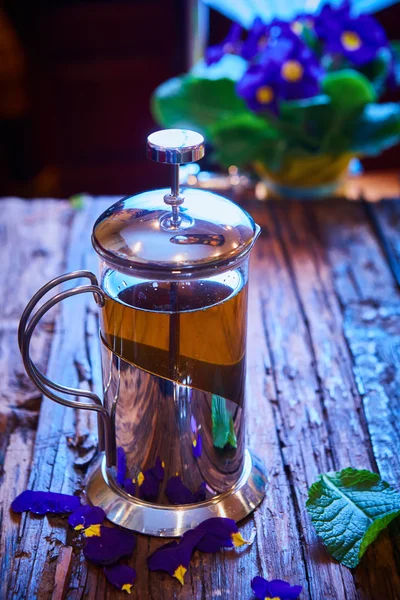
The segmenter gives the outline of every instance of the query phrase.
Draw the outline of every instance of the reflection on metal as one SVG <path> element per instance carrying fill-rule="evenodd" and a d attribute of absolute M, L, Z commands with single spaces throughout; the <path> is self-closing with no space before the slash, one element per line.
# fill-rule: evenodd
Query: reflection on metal
<path fill-rule="evenodd" d="M 267 480 L 264 468 L 258 459 L 252 456 L 246 449 L 244 459 L 244 467 L 240 478 L 232 487 L 221 494 L 198 504 L 181 506 L 167 506 L 152 504 L 130 496 L 116 485 L 111 473 L 103 461 L 99 462 L 89 474 L 86 488 L 89 501 L 94 505 L 102 507 L 105 511 L 109 520 L 118 525 L 144 534 L 162 537 L 179 537 L 187 530 L 212 517 L 227 517 L 238 521 L 244 518 L 258 506 L 264 497 Z"/>

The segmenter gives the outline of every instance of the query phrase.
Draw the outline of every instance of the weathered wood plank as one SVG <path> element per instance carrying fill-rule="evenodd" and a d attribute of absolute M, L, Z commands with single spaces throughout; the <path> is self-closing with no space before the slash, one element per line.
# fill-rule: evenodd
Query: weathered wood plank
<path fill-rule="evenodd" d="M 380 239 L 380 241 L 385 253 L 389 253 L 388 261 L 394 277 L 397 281 L 398 286 L 400 286 L 400 200 L 386 200 L 369 206 L 369 210 L 371 214 L 371 219 L 376 219 L 378 227 L 385 238 L 385 242 L 387 245 L 387 250 Z M 378 239 L 381 237 L 378 234 Z"/>
<path fill-rule="evenodd" d="M 362 203 L 341 201 L 339 200 L 334 203 L 323 202 L 313 205 L 312 209 L 315 216 L 315 223 L 328 253 L 328 257 L 333 273 L 336 291 L 341 303 L 345 305 L 352 301 L 371 300 L 382 303 L 388 299 L 395 300 L 400 300 L 400 292 L 397 288 L 385 256 L 376 237 L 370 222 L 366 217 Z"/>
<path fill-rule="evenodd" d="M 248 438 L 253 449 L 267 464 L 269 479 L 267 499 L 242 528 L 244 536 L 249 535 L 255 523 L 258 535 L 252 547 L 237 553 L 228 551 L 215 555 L 195 555 L 184 587 L 163 573 L 147 573 L 146 556 L 164 542 L 138 535 L 138 547 L 129 563 L 139 572 L 132 596 L 134 600 L 177 598 L 181 600 L 251 598 L 250 579 L 255 575 L 286 579 L 304 586 L 302 598 L 319 599 L 375 600 L 400 594 L 398 551 L 386 533 L 371 548 L 355 575 L 331 560 L 315 535 L 304 506 L 308 487 L 320 472 L 347 466 L 374 468 L 374 459 L 383 470 L 384 458 L 375 453 L 374 438 L 370 444 L 368 426 L 360 399 L 365 393 L 355 384 L 350 353 L 343 334 L 341 306 L 370 299 L 379 304 L 388 298 L 399 299 L 391 274 L 370 226 L 358 205 L 299 206 L 286 204 L 281 207 L 259 206 L 253 214 L 265 230 L 254 251 L 249 317 L 249 379 Z M 9 517 L 13 543 L 5 548 L 16 554 L 14 562 L 8 554 L 3 564 L 5 598 L 50 600 L 56 581 L 63 582 L 63 555 L 72 542 L 64 520 L 28 516 Z M 90 414 L 61 407 L 47 400 L 42 405 L 29 484 L 33 488 L 70 493 L 83 488 L 84 468 L 75 464 L 79 449 L 72 447 L 79 436 L 95 436 L 96 423 Z M 60 309 L 49 362 L 49 376 L 68 385 L 79 385 L 101 391 L 96 314 L 92 297 L 79 296 L 66 302 Z M 67 270 L 82 268 L 96 269 L 96 258 L 90 246 L 90 230 L 96 216 L 110 203 L 110 198 L 87 204 L 84 210 L 75 214 L 65 203 L 59 203 L 61 215 L 69 215 L 66 223 L 60 218 L 64 247 L 58 254 L 60 261 L 67 246 Z M 87 564 L 79 553 L 71 553 L 71 575 L 65 574 L 65 599 L 120 599 L 127 597 L 107 584 L 100 569 Z M 18 428 L 13 432 L 13 446 L 21 452 L 25 438 Z M 5 512 L 16 491 L 10 487 L 2 498 Z M 57 273 L 53 272 L 36 284 L 26 275 L 32 287 L 28 295 Z M 19 491 L 26 485 L 27 468 L 17 485 Z M 33 436 L 25 458 L 31 462 Z M 39 337 L 35 351 L 41 356 Z M 46 201 L 34 205 L 47 207 Z M 20 311 L 27 301 L 22 298 Z"/>
<path fill-rule="evenodd" d="M 14 567 L 14 559 L 17 549 L 18 531 L 15 518 L 9 513 L 9 506 L 14 497 L 26 488 L 30 469 L 41 395 L 26 375 L 17 345 L 17 332 L 19 317 L 25 305 L 38 287 L 61 272 L 64 259 L 68 224 L 73 211 L 66 202 L 50 201 L 33 203 L 14 198 L 1 200 L 0 237 L 1 258 L 0 313 L 0 462 L 1 466 L 0 479 L 0 598 L 7 598 L 7 589 Z M 46 317 L 38 328 L 33 355 L 39 366 L 44 370 L 48 357 L 55 317 L 55 313 Z"/>
<path fill-rule="evenodd" d="M 283 223 L 293 214 L 293 221 L 298 220 L 296 205 L 285 205 L 281 215 L 275 214 L 271 208 L 253 214 L 260 223 L 265 233 L 258 243 L 255 252 L 260 258 L 258 268 L 264 275 L 264 284 L 260 290 L 264 324 L 264 332 L 268 345 L 275 389 L 271 398 L 288 481 L 295 504 L 298 522 L 298 535 L 303 541 L 303 549 L 308 577 L 310 597 L 332 599 L 339 597 L 358 598 L 351 572 L 329 560 L 326 551 L 318 541 L 305 509 L 308 488 L 316 479 L 318 474 L 334 468 L 333 453 L 329 428 L 321 401 L 320 383 L 316 369 L 316 359 L 310 336 L 308 316 L 301 299 L 293 268 L 301 279 L 301 290 L 320 284 L 314 280 L 315 268 L 313 256 L 301 241 L 312 235 L 307 224 L 300 222 L 296 226 L 301 232 L 298 247 L 289 249 L 286 244 L 293 243 L 293 231 L 282 231 Z M 308 307 L 310 312 L 316 310 L 315 300 L 310 297 L 307 301 L 313 303 Z M 288 260 L 292 252 L 296 252 L 292 259 L 298 262 L 294 265 Z"/>
<path fill-rule="evenodd" d="M 399 304 L 399 291 L 392 273 L 373 226 L 362 204 L 352 204 L 349 208 L 342 204 L 338 207 L 330 205 L 309 207 L 315 217 L 316 229 L 325 247 L 334 278 L 335 290 L 346 316 L 345 329 L 348 345 L 352 354 L 354 375 L 359 394 L 362 400 L 361 416 L 364 415 L 365 426 L 372 441 L 373 458 L 382 477 L 399 487 L 400 479 L 396 464 L 386 459 L 386 454 L 398 439 L 396 434 L 391 446 L 386 447 L 385 431 L 391 428 L 391 423 L 384 418 L 380 421 L 380 430 L 375 421 L 375 416 L 385 411 L 388 399 L 377 394 L 371 402 L 364 386 L 364 379 L 368 379 L 368 369 L 363 369 L 365 359 L 368 365 L 368 356 L 361 357 L 358 352 L 357 335 L 358 328 L 353 319 L 359 323 L 362 314 L 368 315 L 368 310 L 386 311 L 386 302 Z M 382 548 L 375 544 L 368 552 L 373 558 L 374 569 L 370 577 L 366 577 L 360 567 L 357 571 L 357 577 L 362 579 L 368 599 L 377 595 L 374 579 L 380 577 L 388 582 L 388 586 L 399 577 L 400 536 L 398 524 L 394 523 L 391 529 L 392 535 L 384 534 L 378 541 Z M 398 202 L 381 202 L 371 207 L 391 241 L 396 249 L 396 216 Z M 393 367 L 393 359 L 386 353 L 386 360 L 381 358 L 381 369 L 392 371 Z M 331 226 L 335 220 L 342 225 L 339 236 L 334 235 Z M 397 597 L 397 581 L 393 590 L 389 588 L 389 597 Z M 353 281 L 353 293 L 347 293 Z M 393 569 L 393 563 L 397 563 L 397 568 Z M 373 328 L 374 318 L 370 324 Z"/>
<path fill-rule="evenodd" d="M 67 439 L 75 435 L 75 415 L 73 410 L 61 406 L 45 398 L 42 404 L 35 444 L 35 451 L 28 485 L 32 489 L 59 491 L 72 494 L 81 484 L 73 467 L 75 456 L 73 451 L 69 449 Z M 46 598 L 51 591 L 43 574 L 54 567 L 51 563 L 51 557 L 56 556 L 59 543 L 66 544 L 66 522 L 53 524 L 47 519 L 37 519 L 25 514 L 21 517 L 19 550 L 21 555 L 16 559 L 9 590 L 9 598 L 37 597 Z M 76 366 L 81 359 L 85 345 L 85 325 L 86 307 L 91 298 L 84 296 L 79 296 L 61 305 L 50 357 L 48 371 L 49 377 L 67 385 L 90 385 L 90 381 L 86 382 L 78 381 L 83 371 Z M 86 257 L 89 247 L 89 234 L 94 218 L 105 208 L 101 203 L 93 204 L 89 203 L 88 208 L 74 214 L 68 247 L 66 270 L 85 268 L 87 262 Z"/>
<path fill-rule="evenodd" d="M 296 203 L 277 211 L 277 219 L 289 267 L 292 273 L 299 303 L 305 320 L 311 355 L 314 361 L 322 410 L 322 415 L 327 427 L 330 451 L 335 469 L 341 469 L 350 466 L 375 470 L 376 465 L 363 412 L 362 404 L 352 372 L 352 361 L 343 332 L 343 320 L 338 300 L 335 294 L 330 267 L 328 263 L 323 241 L 314 233 L 317 229 L 307 204 Z M 393 590 L 400 588 L 400 580 L 396 574 L 396 553 L 399 548 L 393 548 L 385 533 L 366 556 L 356 572 L 358 586 L 361 592 L 372 589 L 391 597 Z M 394 573 L 389 580 L 385 571 L 376 568 L 375 554 L 382 556 L 385 551 L 387 569 Z"/>

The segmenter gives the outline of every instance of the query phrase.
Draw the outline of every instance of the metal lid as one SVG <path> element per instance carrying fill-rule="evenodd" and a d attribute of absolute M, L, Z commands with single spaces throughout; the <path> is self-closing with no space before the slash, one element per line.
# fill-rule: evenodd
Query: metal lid
<path fill-rule="evenodd" d="M 234 262 L 243 258 L 251 248 L 260 230 L 249 214 L 228 199 L 210 192 L 193 189 L 187 189 L 183 191 L 184 201 L 180 208 L 180 217 L 179 226 L 172 227 L 170 220 L 171 211 L 163 199 L 168 196 L 169 189 L 145 192 L 119 201 L 100 216 L 94 226 L 92 240 L 95 249 L 106 262 L 118 270 L 127 273 L 162 279 L 181 279 L 189 276 L 206 275 L 216 272 L 219 268 L 224 269 Z"/>

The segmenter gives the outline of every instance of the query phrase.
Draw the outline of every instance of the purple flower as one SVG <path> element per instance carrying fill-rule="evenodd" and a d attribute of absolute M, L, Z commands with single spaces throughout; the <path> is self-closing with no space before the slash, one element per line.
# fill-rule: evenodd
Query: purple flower
<path fill-rule="evenodd" d="M 261 577 L 257 576 L 252 579 L 251 586 L 254 594 L 258 599 L 263 600 L 270 598 L 274 600 L 296 600 L 301 592 L 302 590 L 302 586 L 290 586 L 290 584 L 281 580 L 276 580 L 268 581 Z"/>
<path fill-rule="evenodd" d="M 131 555 L 136 545 L 136 539 L 131 532 L 117 528 L 106 527 L 99 524 L 94 524 L 83 530 L 83 533 L 86 539 L 83 551 L 85 558 L 95 564 L 102 565 L 107 565 L 115 563 L 123 556 Z"/>
<path fill-rule="evenodd" d="M 239 547 L 249 543 L 243 538 L 238 529 L 237 524 L 233 520 L 228 518 L 214 517 L 203 522 L 193 530 L 197 532 L 203 532 L 203 537 L 196 543 L 196 549 L 203 552 L 212 553 L 218 552 L 221 548 L 232 547 Z"/>
<path fill-rule="evenodd" d="M 292 32 L 301 37 L 306 30 L 314 30 L 315 20 L 314 22 L 314 17 L 305 13 L 297 15 L 295 19 L 289 24 L 289 26 Z"/>
<path fill-rule="evenodd" d="M 337 54 L 345 56 L 351 63 L 357 66 L 361 66 L 370 62 L 377 56 L 379 50 L 384 47 L 388 47 L 388 41 L 384 30 L 380 24 L 372 17 L 367 15 L 361 15 L 351 18 L 349 4 L 346 3 L 337 9 L 335 9 L 329 5 L 325 5 L 322 9 L 320 13 L 315 19 L 315 31 L 318 37 L 325 42 L 325 50 L 331 54 Z"/>
<path fill-rule="evenodd" d="M 202 454 L 202 438 L 200 433 L 197 433 L 197 437 L 193 440 L 192 444 L 192 448 L 193 456 L 196 458 L 200 458 Z"/>
<path fill-rule="evenodd" d="M 62 494 L 51 492 L 45 492 L 28 490 L 23 492 L 12 502 L 11 507 L 14 512 L 19 512 L 30 511 L 36 514 L 42 515 L 48 513 L 56 513 L 63 514 L 72 512 L 80 506 L 80 501 L 79 496 Z"/>
<path fill-rule="evenodd" d="M 161 570 L 166 572 L 177 579 L 183 586 L 184 582 L 184 576 L 187 570 L 192 554 L 197 543 L 203 534 L 194 530 L 187 531 L 179 542 L 174 541 L 164 545 L 153 553 L 147 560 L 148 568 L 151 571 Z"/>
<path fill-rule="evenodd" d="M 269 28 L 264 23 L 261 18 L 257 17 L 254 21 L 246 39 L 242 44 L 240 53 L 243 58 L 247 60 L 252 60 L 259 52 L 265 48 L 268 43 L 269 35 Z"/>
<path fill-rule="evenodd" d="M 88 505 L 83 505 L 85 506 L 80 506 L 70 515 L 67 523 L 77 531 L 96 524 L 102 524 L 106 517 L 105 511 L 100 507 L 95 507 Z"/>
<path fill-rule="evenodd" d="M 206 485 L 204 481 L 202 483 L 197 491 L 193 493 L 184 485 L 179 475 L 177 475 L 168 480 L 166 486 L 165 493 L 170 503 L 174 505 L 189 504 L 196 503 L 205 500 L 206 496 Z"/>
<path fill-rule="evenodd" d="M 132 568 L 126 565 L 115 565 L 113 566 L 104 567 L 104 573 L 109 583 L 110 583 L 119 589 L 126 592 L 130 595 L 132 586 L 136 578 L 136 571 Z"/>
<path fill-rule="evenodd" d="M 214 46 L 211 46 L 206 50 L 205 59 L 207 65 L 211 65 L 220 61 L 225 54 L 238 54 L 240 50 L 241 44 L 240 40 L 242 31 L 241 25 L 233 23 L 227 36 L 221 43 Z"/>
<path fill-rule="evenodd" d="M 117 481 L 120 486 L 123 487 L 125 479 L 126 473 L 126 465 L 127 465 L 125 452 L 123 448 L 118 446 L 117 451 Z"/>
<path fill-rule="evenodd" d="M 256 111 L 262 111 L 269 110 L 277 113 L 280 100 L 288 100 L 306 98 L 316 95 L 320 89 L 320 79 L 323 72 L 321 66 L 312 51 L 299 39 L 294 36 L 277 39 L 273 45 L 267 47 L 260 57 L 260 62 L 251 66 L 238 83 L 236 89 L 239 96 L 243 97 L 251 110 Z"/>

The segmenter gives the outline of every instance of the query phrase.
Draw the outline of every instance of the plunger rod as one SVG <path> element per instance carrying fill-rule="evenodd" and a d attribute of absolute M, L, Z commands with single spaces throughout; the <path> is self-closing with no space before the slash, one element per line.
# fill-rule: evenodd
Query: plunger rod
<path fill-rule="evenodd" d="M 179 180 L 179 164 L 173 164 L 172 167 L 171 193 L 172 197 L 178 197 L 180 189 Z M 179 223 L 179 205 L 171 205 L 172 211 L 172 219 L 173 223 Z"/>

